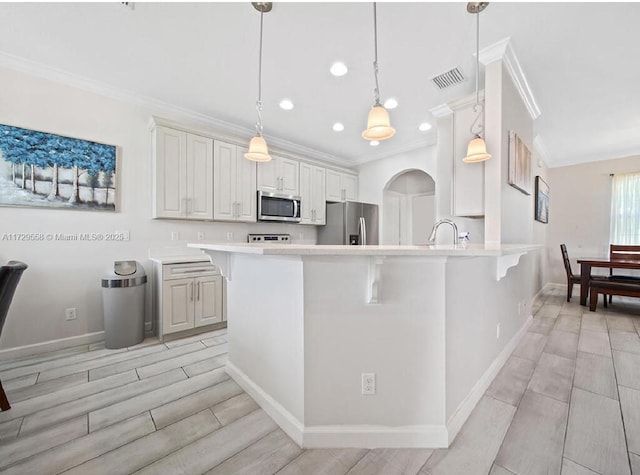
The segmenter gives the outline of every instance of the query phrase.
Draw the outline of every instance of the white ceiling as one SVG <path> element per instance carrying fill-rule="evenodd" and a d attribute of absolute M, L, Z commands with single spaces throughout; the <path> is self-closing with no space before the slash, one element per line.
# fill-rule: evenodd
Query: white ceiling
<path fill-rule="evenodd" d="M 421 132 L 416 128 L 421 121 L 434 121 L 428 110 L 474 92 L 475 17 L 466 12 L 466 3 L 378 3 L 378 20 L 380 87 L 382 98 L 395 97 L 400 105 L 390 113 L 397 135 L 373 148 L 360 136 L 373 100 L 373 11 L 371 3 L 275 3 L 272 11 L 264 16 L 263 90 L 265 137 L 269 140 L 291 142 L 321 152 L 317 155 L 349 166 L 436 142 L 435 131 Z M 245 128 L 250 135 L 255 119 L 259 25 L 259 14 L 247 3 L 134 3 L 134 10 L 116 3 L 0 3 L 0 56 L 21 58 L 147 98 L 166 103 Z M 508 37 L 542 114 L 534 123 L 534 134 L 546 152 L 547 165 L 554 166 L 640 154 L 640 41 L 637 33 L 640 22 L 640 3 L 493 3 L 481 15 L 481 49 Z M 440 92 L 429 78 L 457 66 L 469 77 L 465 82 Z M 350 67 L 347 76 L 337 78 L 330 75 L 329 66 L 338 59 Z M 296 104 L 292 111 L 282 111 L 277 104 L 285 96 Z M 332 132 L 332 124 L 338 120 L 346 125 L 343 133 Z"/>

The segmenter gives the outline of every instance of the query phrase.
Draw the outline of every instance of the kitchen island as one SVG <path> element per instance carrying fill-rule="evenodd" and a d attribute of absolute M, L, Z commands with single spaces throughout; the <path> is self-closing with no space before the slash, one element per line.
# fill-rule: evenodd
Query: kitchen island
<path fill-rule="evenodd" d="M 529 324 L 532 289 L 532 252 L 540 247 L 533 245 L 397 246 L 326 246 L 279 244 L 192 243 L 189 247 L 199 248 L 211 256 L 227 280 L 227 308 L 229 347 L 227 372 L 268 412 L 287 434 L 303 447 L 448 447 Z M 364 374 L 374 374 L 375 381 L 364 383 Z"/>

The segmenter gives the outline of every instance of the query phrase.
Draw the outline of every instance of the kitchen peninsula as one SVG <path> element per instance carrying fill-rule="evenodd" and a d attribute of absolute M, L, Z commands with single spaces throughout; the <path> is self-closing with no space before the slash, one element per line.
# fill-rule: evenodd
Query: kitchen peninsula
<path fill-rule="evenodd" d="M 228 373 L 250 394 L 301 447 L 447 447 L 519 340 L 530 319 L 533 255 L 536 245 L 384 246 L 327 246 L 280 244 L 193 243 L 188 246 L 204 250 L 220 268 L 227 281 L 227 304 L 229 346 Z M 363 376 L 374 373 L 374 380 L 364 385 Z"/>

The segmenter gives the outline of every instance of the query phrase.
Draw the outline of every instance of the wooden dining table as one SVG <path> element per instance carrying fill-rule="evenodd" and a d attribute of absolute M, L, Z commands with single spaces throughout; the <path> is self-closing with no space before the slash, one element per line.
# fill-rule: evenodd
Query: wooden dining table
<path fill-rule="evenodd" d="M 587 305 L 587 299 L 589 291 L 589 284 L 591 276 L 591 271 L 592 267 L 612 268 L 623 269 L 636 269 L 640 270 L 640 260 L 611 260 L 605 257 L 606 258 L 581 258 L 577 259 L 577 263 L 581 265 L 580 278 L 580 304 L 584 306 Z"/>

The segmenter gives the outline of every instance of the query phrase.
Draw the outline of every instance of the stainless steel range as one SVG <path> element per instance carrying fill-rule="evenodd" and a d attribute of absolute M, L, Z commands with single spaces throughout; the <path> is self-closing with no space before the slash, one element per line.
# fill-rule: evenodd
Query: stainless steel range
<path fill-rule="evenodd" d="M 260 244 L 268 243 L 287 244 L 291 243 L 291 238 L 290 234 L 248 234 L 247 238 L 247 242 L 252 243 L 262 243 Z"/>

